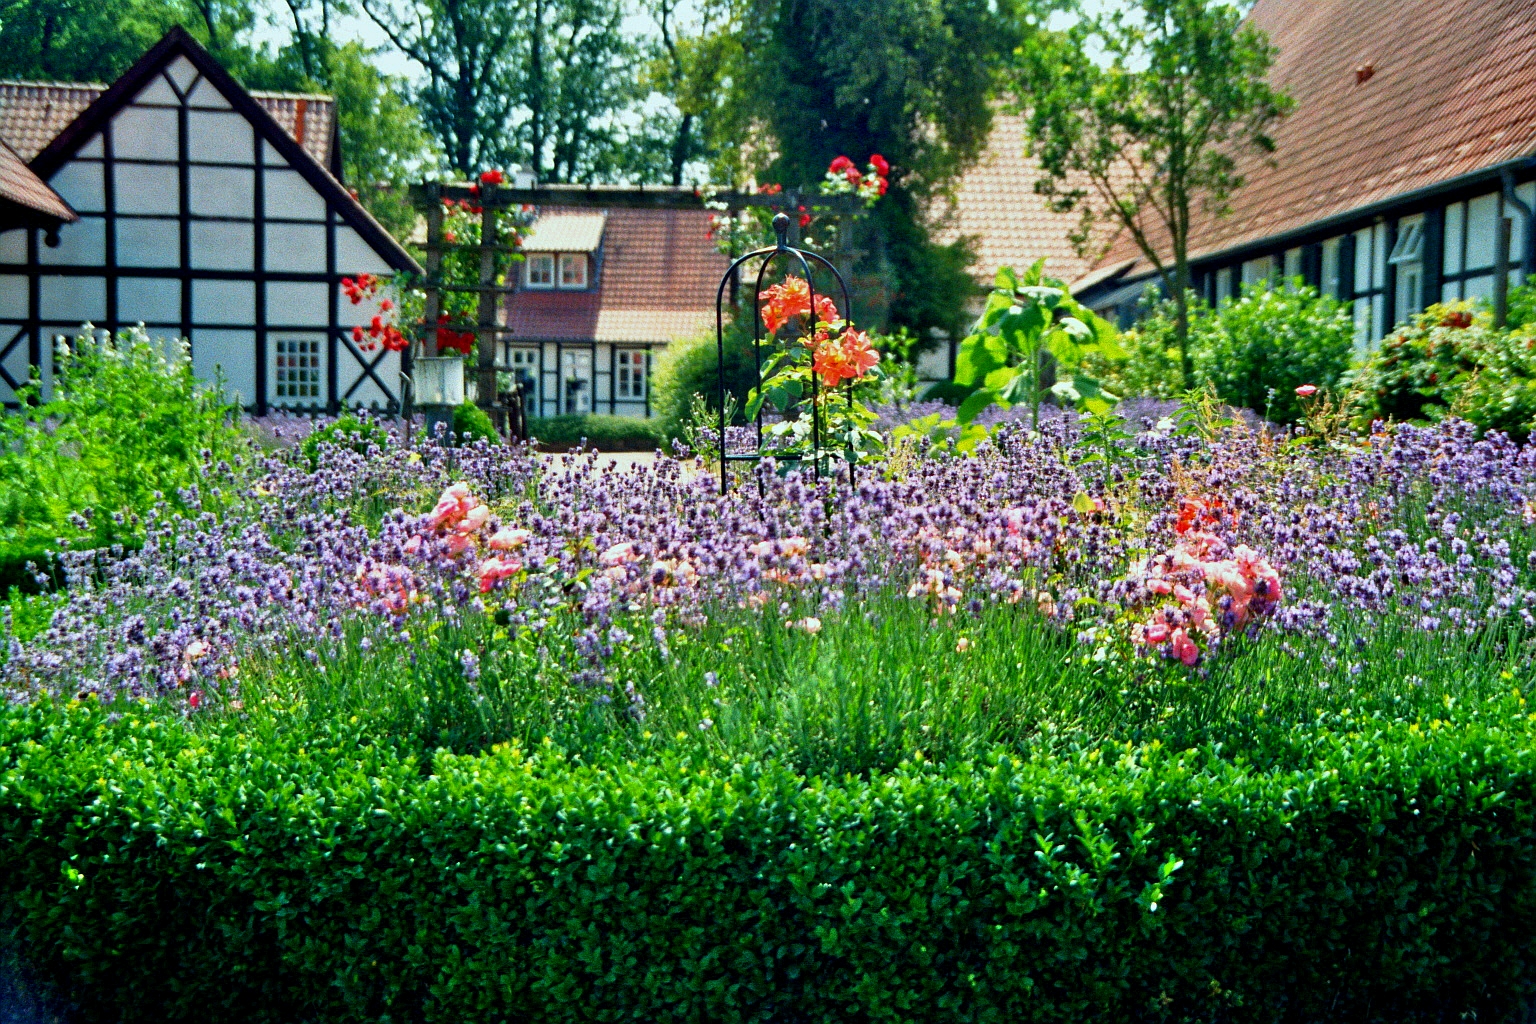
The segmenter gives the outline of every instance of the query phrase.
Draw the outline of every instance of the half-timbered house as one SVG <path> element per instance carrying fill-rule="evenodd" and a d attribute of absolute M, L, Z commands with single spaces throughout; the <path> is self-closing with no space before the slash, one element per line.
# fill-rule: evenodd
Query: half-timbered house
<path fill-rule="evenodd" d="M 417 264 L 341 184 L 333 103 L 330 97 L 250 92 L 243 88 L 188 34 L 177 27 L 112 85 L 0 82 L 0 136 L 32 181 L 30 206 L 0 208 L 0 400 L 13 403 L 18 389 L 34 371 L 48 388 L 56 339 L 73 336 L 85 322 L 107 332 L 142 322 L 152 336 L 188 339 L 194 370 L 254 409 L 336 410 L 343 407 L 392 408 L 401 394 L 401 356 L 384 350 L 366 351 L 352 340 L 351 327 L 369 322 L 377 308 L 346 301 L 338 285 L 344 276 L 419 271 Z M 0 153 L 0 180 L 18 177 Z M 47 195 L 63 202 L 46 210 Z"/>

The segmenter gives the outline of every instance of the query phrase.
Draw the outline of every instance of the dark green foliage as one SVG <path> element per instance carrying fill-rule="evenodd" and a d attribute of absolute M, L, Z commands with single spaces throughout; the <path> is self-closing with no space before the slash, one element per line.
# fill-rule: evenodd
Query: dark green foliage
<path fill-rule="evenodd" d="M 816 186 L 835 157 L 845 154 L 861 167 L 872 152 L 882 154 L 892 166 L 890 190 L 859 224 L 857 245 L 868 254 L 858 267 L 861 295 L 880 297 L 892 324 L 907 326 L 923 337 L 932 326 L 957 334 L 965 327 L 956 320 L 976 287 L 965 270 L 970 258 L 963 245 L 940 246 L 931 239 L 922 209 L 983 150 L 991 125 L 991 93 L 996 69 L 1029 32 L 1025 17 L 1049 5 L 979 0 L 894 0 L 872 5 L 830 0 L 773 0 L 742 7 L 744 66 L 735 86 L 745 134 L 766 125 L 777 141 L 775 163 L 758 175 L 790 187 Z M 855 308 L 856 317 L 868 319 L 868 311 Z"/>
<path fill-rule="evenodd" d="M 1289 423 L 1301 419 L 1302 405 L 1294 390 L 1302 384 L 1331 389 L 1349 369 L 1353 348 L 1354 326 L 1347 308 L 1309 286 L 1271 289 L 1263 285 L 1249 285 L 1238 300 L 1223 303 L 1199 332 L 1192 329 L 1193 355 L 1198 382 L 1210 381 L 1223 402 L 1261 412 L 1274 422 Z"/>
<path fill-rule="evenodd" d="M 86 1021 L 798 1021 L 1322 1021 L 1501 1020 L 1530 994 L 1536 915 L 1536 756 L 1526 709 L 1510 698 L 1423 725 L 1350 717 L 1317 721 L 1309 731 L 1264 731 L 1245 761 L 1214 750 L 1114 744 L 937 766 L 918 757 L 887 774 L 809 779 L 783 767 L 700 754 L 653 755 L 609 768 L 577 765 L 550 747 L 418 760 L 366 742 L 344 721 L 307 734 L 264 735 L 230 720 L 195 733 L 178 723 L 44 705 L 0 711 L 0 899 L 36 972 L 61 984 Z"/>
<path fill-rule="evenodd" d="M 178 508 L 217 507 L 221 496 L 208 486 L 220 461 L 238 461 L 249 445 L 233 419 L 237 408 L 194 378 L 190 359 L 182 352 L 166 356 L 160 344 L 138 334 L 126 333 L 104 346 L 87 337 L 76 340 L 69 355 L 59 356 L 53 400 L 0 418 L 0 585 L 31 585 L 30 574 L 16 575 L 29 559 L 38 561 L 63 538 L 81 547 L 135 542 L 138 517 L 159 501 Z"/>
<path fill-rule="evenodd" d="M 388 432 L 375 421 L 347 413 L 311 432 L 300 444 L 300 450 L 312 471 L 318 469 L 322 458 L 321 445 L 326 445 L 349 449 L 361 455 L 367 454 L 371 447 L 383 448 L 388 442 Z"/>
<path fill-rule="evenodd" d="M 665 445 L 665 430 L 660 420 L 634 417 L 602 415 L 563 415 L 529 419 L 529 433 L 544 445 L 562 449 L 574 447 L 585 442 L 588 447 L 603 451 L 652 451 Z"/>
<path fill-rule="evenodd" d="M 488 413 L 472 403 L 466 401 L 455 408 L 453 416 L 453 430 L 460 442 L 466 442 L 483 439 L 499 443 L 500 437 Z"/>

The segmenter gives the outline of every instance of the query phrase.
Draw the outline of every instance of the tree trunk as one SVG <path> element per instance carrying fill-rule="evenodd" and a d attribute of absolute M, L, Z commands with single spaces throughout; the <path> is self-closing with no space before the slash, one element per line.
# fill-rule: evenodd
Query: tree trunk
<path fill-rule="evenodd" d="M 671 157 L 671 184 L 675 187 L 681 186 L 684 168 L 687 158 L 694 114 L 684 114 L 680 122 L 674 142 Z"/>
<path fill-rule="evenodd" d="M 530 85 L 528 100 L 530 115 L 530 148 L 531 168 L 536 182 L 543 178 L 543 154 L 545 145 L 543 44 L 544 40 L 544 0 L 533 0 L 534 14 L 531 42 L 529 75 Z"/>
<path fill-rule="evenodd" d="M 1175 334 L 1180 352 L 1182 377 L 1184 388 L 1193 387 L 1193 372 L 1192 359 L 1189 348 L 1189 337 L 1190 329 L 1188 295 L 1190 284 L 1190 274 L 1187 255 L 1181 250 L 1176 255 L 1173 285 L 1176 315 L 1175 324 Z"/>

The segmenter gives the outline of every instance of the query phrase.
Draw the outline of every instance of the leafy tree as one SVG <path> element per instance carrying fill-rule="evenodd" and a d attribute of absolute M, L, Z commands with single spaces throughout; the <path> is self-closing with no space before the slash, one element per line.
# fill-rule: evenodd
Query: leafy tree
<path fill-rule="evenodd" d="M 879 152 L 892 164 L 890 191 L 864 223 L 860 244 L 869 254 L 863 268 L 885 280 L 890 288 L 890 320 L 922 332 L 931 327 L 956 330 L 955 318 L 974 289 L 963 248 L 947 251 L 931 242 L 924 227 L 926 206 L 982 151 L 991 127 L 990 93 L 995 69 L 1030 30 L 1023 16 L 1031 10 L 1016 0 L 891 0 L 878 4 L 856 4 L 833 0 L 774 0 L 745 7 L 742 13 L 743 58 L 736 88 L 738 146 L 751 146 L 753 132 L 766 125 L 776 143 L 774 160 L 761 172 L 790 186 L 819 182 L 832 158 L 844 154 L 861 163 L 870 153 Z"/>
<path fill-rule="evenodd" d="M 427 80 L 416 96 L 426 125 L 441 143 L 450 166 L 466 177 L 483 168 L 513 162 L 515 151 L 505 134 L 517 99 L 509 86 L 527 11 L 519 0 L 360 0 L 361 7 L 400 51 L 424 69 Z M 550 0 L 528 0 L 534 9 L 533 32 L 543 31 L 537 20 Z"/>
<path fill-rule="evenodd" d="M 1065 33 L 1039 35 L 1021 50 L 1018 85 L 1028 114 L 1033 150 L 1046 175 L 1036 186 L 1059 210 L 1081 210 L 1082 227 L 1075 240 L 1087 247 L 1093 223 L 1106 221 L 1127 232 L 1162 277 L 1163 289 L 1177 304 L 1176 332 L 1184 378 L 1192 379 L 1188 307 L 1190 280 L 1188 252 L 1191 221 L 1198 205 L 1218 216 L 1226 213 L 1231 195 L 1245 184 L 1236 159 L 1245 153 L 1271 154 L 1275 148 L 1268 132 L 1293 106 L 1291 98 L 1264 80 L 1277 52 L 1262 32 L 1246 24 L 1236 6 L 1214 0 L 1135 0 L 1130 10 L 1084 19 Z"/>
<path fill-rule="evenodd" d="M 682 185 L 689 162 L 714 156 L 721 150 L 711 135 L 725 102 L 731 73 L 742 64 L 739 0 L 706 0 L 686 6 L 677 0 L 649 0 L 647 8 L 655 23 L 659 38 L 648 68 L 645 84 L 671 101 L 676 111 L 669 124 L 655 126 L 650 133 L 656 139 L 666 135 L 664 179 L 674 186 Z"/>
<path fill-rule="evenodd" d="M 25 79 L 88 82 L 110 81 L 121 74 L 174 25 L 182 24 L 236 74 L 270 63 L 272 56 L 243 42 L 257 18 L 256 7 L 247 0 L 0 0 L 0 76 Z"/>
<path fill-rule="evenodd" d="M 579 181 L 624 174 L 629 135 L 622 118 L 643 96 L 637 73 L 639 52 L 622 27 L 626 11 L 616 0 L 531 0 L 535 4 L 548 7 L 543 36 L 531 32 L 523 44 L 530 58 L 523 63 L 521 96 L 529 112 L 520 135 L 532 169 L 537 177 L 558 181 Z M 536 48 L 543 50 L 538 60 L 531 59 Z"/>
<path fill-rule="evenodd" d="M 281 49 L 269 67 L 245 74 L 246 84 L 252 87 L 326 92 L 335 98 L 344 179 L 383 226 L 398 236 L 409 234 L 416 217 L 405 186 L 437 165 L 438 158 L 433 139 L 426 130 L 418 110 L 410 103 L 407 82 L 381 72 L 373 61 L 377 54 L 357 41 L 337 46 L 331 34 L 337 16 L 351 9 L 333 0 L 285 0 L 291 41 Z"/>

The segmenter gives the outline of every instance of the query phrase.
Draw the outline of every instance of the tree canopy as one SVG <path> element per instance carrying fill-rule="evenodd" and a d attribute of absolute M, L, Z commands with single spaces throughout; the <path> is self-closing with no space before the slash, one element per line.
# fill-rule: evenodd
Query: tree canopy
<path fill-rule="evenodd" d="M 1229 197 L 1246 183 L 1236 161 L 1243 153 L 1271 154 L 1275 147 L 1268 130 L 1293 107 L 1291 99 L 1265 81 L 1276 52 L 1263 33 L 1246 23 L 1238 7 L 1214 0 L 1135 0 L 1125 9 L 1082 21 L 1064 33 L 1039 35 L 1020 51 L 1019 100 L 1028 112 L 1032 146 L 1045 174 L 1036 188 L 1063 210 L 1080 210 L 1084 220 L 1078 242 L 1087 244 L 1094 221 L 1105 221 L 1127 232 L 1162 277 L 1165 293 L 1177 304 L 1176 329 L 1186 381 L 1193 369 L 1188 349 L 1189 232 L 1197 206 L 1219 216 L 1227 213 Z"/>

